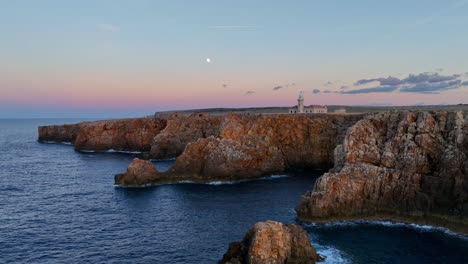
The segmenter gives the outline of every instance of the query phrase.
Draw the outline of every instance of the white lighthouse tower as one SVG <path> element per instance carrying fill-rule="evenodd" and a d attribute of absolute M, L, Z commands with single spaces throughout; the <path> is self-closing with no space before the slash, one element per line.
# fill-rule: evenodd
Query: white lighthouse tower
<path fill-rule="evenodd" d="M 298 99 L 298 104 L 297 108 L 298 106 L 297 112 L 300 113 L 304 113 L 304 99 L 303 92 L 302 90 L 299 94 Z"/>

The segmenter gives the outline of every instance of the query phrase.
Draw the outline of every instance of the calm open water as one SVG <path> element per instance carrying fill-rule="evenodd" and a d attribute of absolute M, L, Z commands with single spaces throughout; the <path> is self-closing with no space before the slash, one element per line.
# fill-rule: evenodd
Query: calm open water
<path fill-rule="evenodd" d="M 227 249 L 229 242 L 242 239 L 243 235 L 255 222 L 269 219 L 290 223 L 296 222 L 294 209 L 301 195 L 310 188 L 321 172 L 316 171 L 289 173 L 287 177 L 282 177 L 229 184 L 179 184 L 142 188 L 118 188 L 113 185 L 114 174 L 124 171 L 134 155 L 118 153 L 78 153 L 70 146 L 59 144 L 41 144 L 37 142 L 37 125 L 72 123 L 80 120 L 0 120 L 0 263 L 216 263 Z M 321 254 L 327 257 L 326 263 L 468 263 L 468 238 L 433 228 L 381 222 L 352 222 L 329 225 L 304 225 L 311 235 L 312 242 Z M 156 162 L 157 167 L 163 170 L 170 166 L 171 162 Z"/>

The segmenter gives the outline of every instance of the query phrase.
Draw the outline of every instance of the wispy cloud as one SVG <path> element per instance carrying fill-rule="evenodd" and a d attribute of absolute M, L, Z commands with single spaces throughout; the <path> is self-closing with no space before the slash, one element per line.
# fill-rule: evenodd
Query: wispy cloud
<path fill-rule="evenodd" d="M 352 94 L 371 93 L 395 92 L 398 88 L 397 86 L 377 86 L 379 87 L 365 88 L 358 89 L 346 91 L 341 91 L 342 94 Z"/>
<path fill-rule="evenodd" d="M 98 24 L 97 27 L 99 31 L 111 33 L 116 33 L 120 31 L 120 28 L 116 26 L 117 25 L 102 23 L 104 24 Z"/>
<path fill-rule="evenodd" d="M 263 28 L 262 26 L 254 25 L 215 25 L 213 26 L 208 26 L 209 29 L 213 29 L 228 30 L 250 30 Z"/>
<path fill-rule="evenodd" d="M 461 85 L 461 80 L 456 80 L 452 81 L 447 81 L 435 83 L 420 83 L 413 86 L 405 87 L 401 88 L 399 92 L 420 93 L 438 93 L 441 91 L 459 88 Z"/>
<path fill-rule="evenodd" d="M 250 95 L 255 94 L 255 91 L 249 90 L 250 91 L 246 91 L 245 94 L 246 95 Z"/>
<path fill-rule="evenodd" d="M 317 94 L 321 92 L 319 89 L 314 89 L 312 92 L 315 94 Z"/>
<path fill-rule="evenodd" d="M 382 85 L 397 85 L 401 84 L 401 80 L 395 77 L 389 76 L 387 77 L 382 78 L 364 79 L 359 80 L 353 85 L 357 86 L 366 84 L 374 82 L 379 82 L 381 86 Z"/>
<path fill-rule="evenodd" d="M 291 83 L 289 84 L 283 85 L 279 85 L 272 88 L 272 90 L 276 91 L 279 90 L 286 88 L 290 87 L 288 86 L 293 86 L 297 84 L 295 83 Z"/>
<path fill-rule="evenodd" d="M 351 90 L 343 91 L 340 93 L 345 94 L 375 93 L 388 93 L 397 91 L 407 93 L 438 93 L 442 91 L 459 88 L 465 86 L 460 74 L 446 75 L 442 75 L 438 73 L 424 72 L 426 73 L 415 74 L 411 74 L 406 77 L 401 79 L 396 77 L 392 77 L 392 76 L 368 79 L 362 79 L 355 82 L 354 86 L 360 86 L 372 83 L 378 83 L 378 86 L 368 88 L 368 87 Z"/>

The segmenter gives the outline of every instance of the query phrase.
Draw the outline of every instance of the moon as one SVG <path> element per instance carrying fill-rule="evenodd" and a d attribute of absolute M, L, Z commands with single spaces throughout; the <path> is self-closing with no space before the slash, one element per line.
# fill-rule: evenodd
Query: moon
<path fill-rule="evenodd" d="M 206 62 L 209 63 L 211 62 L 211 59 L 210 58 L 206 58 Z"/>

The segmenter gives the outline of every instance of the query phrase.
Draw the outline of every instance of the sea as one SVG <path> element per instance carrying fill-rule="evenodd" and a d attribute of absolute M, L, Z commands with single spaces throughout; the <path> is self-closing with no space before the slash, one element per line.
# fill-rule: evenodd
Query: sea
<path fill-rule="evenodd" d="M 78 119 L 2 119 L 0 123 L 0 263 L 215 263 L 222 258 L 230 242 L 241 240 L 249 228 L 258 221 L 272 220 L 300 224 L 310 233 L 311 243 L 325 259 L 324 263 L 468 263 L 468 237 L 439 228 L 382 221 L 355 221 L 326 224 L 301 223 L 297 220 L 294 208 L 299 202 L 301 195 L 311 189 L 316 179 L 324 172 L 314 170 L 294 171 L 257 180 L 225 183 L 215 182 L 206 184 L 182 183 L 140 188 L 123 188 L 114 185 L 114 174 L 123 172 L 137 153 L 122 153 L 111 151 L 100 153 L 84 153 L 75 151 L 72 145 L 58 143 L 45 144 L 37 142 L 37 126 L 42 125 L 72 123 L 83 121 Z M 158 169 L 166 170 L 173 164 L 173 160 L 153 162 Z"/>

